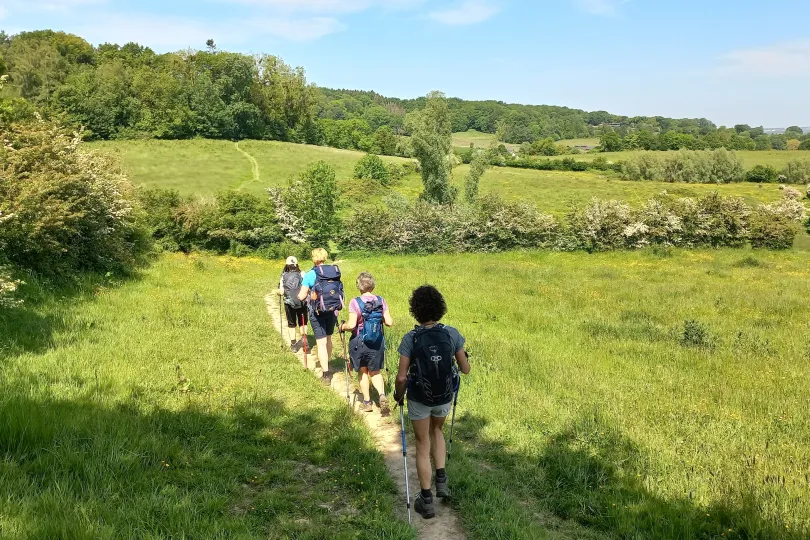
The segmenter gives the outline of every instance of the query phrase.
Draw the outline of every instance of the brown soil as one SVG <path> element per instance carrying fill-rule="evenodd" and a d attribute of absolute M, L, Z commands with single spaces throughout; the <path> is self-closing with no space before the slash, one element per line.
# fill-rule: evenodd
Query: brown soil
<path fill-rule="evenodd" d="M 374 412 L 364 413 L 358 410 L 362 400 L 355 382 L 351 381 L 350 402 L 356 413 L 362 417 L 375 440 L 378 450 L 383 454 L 388 472 L 400 493 L 401 504 L 397 508 L 400 519 L 407 520 L 405 484 L 399 417 L 399 409 L 394 409 L 390 418 L 382 418 L 375 403 Z M 412 509 L 412 523 L 418 531 L 419 538 L 427 540 L 466 539 L 457 513 L 448 505 L 436 499 L 436 517 L 428 520 L 424 519 Z M 407 448 L 408 476 L 412 502 L 419 490 L 415 462 L 415 443 L 409 438 Z M 274 328 L 281 330 L 281 325 L 278 294 L 272 293 L 265 297 L 268 312 L 271 318 Z M 343 371 L 334 372 L 331 389 L 346 399 L 346 379 Z M 319 368 L 315 368 L 314 339 L 310 338 L 308 360 L 309 368 L 317 377 L 322 373 Z M 335 356 L 341 353 L 339 336 L 335 335 Z M 304 364 L 303 351 L 296 353 L 303 368 Z M 286 344 L 286 337 L 282 336 Z"/>

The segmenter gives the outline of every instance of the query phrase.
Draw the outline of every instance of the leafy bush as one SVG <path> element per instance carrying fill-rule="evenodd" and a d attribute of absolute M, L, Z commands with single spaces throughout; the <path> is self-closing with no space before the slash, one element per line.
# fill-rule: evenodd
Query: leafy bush
<path fill-rule="evenodd" d="M 390 180 L 389 171 L 382 159 L 378 156 L 374 154 L 367 154 L 358 161 L 354 169 L 354 179 L 371 179 L 376 181 L 383 185 L 388 185 Z"/>
<path fill-rule="evenodd" d="M 810 160 L 806 159 L 802 160 L 796 159 L 788 162 L 782 172 L 782 174 L 786 177 L 786 181 L 793 184 L 805 184 L 810 183 Z"/>
<path fill-rule="evenodd" d="M 770 210 L 765 204 L 756 209 L 752 216 L 751 221 L 750 242 L 752 247 L 779 250 L 790 249 L 793 245 L 798 229 L 796 222 L 784 214 Z"/>
<path fill-rule="evenodd" d="M 697 183 L 723 183 L 736 182 L 742 180 L 744 176 L 744 169 L 741 161 L 735 153 L 722 149 L 703 151 L 681 150 L 674 152 L 658 154 L 651 152 L 642 152 L 622 163 L 621 170 L 622 178 L 628 180 L 659 181 Z"/>
<path fill-rule="evenodd" d="M 0 184 L 0 216 L 4 216 L 0 239 L 5 256 L 11 264 L 43 274 L 57 276 L 82 270 L 101 271 L 124 271 L 132 267 L 148 249 L 147 235 L 138 221 L 132 189 L 125 175 L 109 155 L 82 152 L 80 136 L 52 123 L 39 120 L 28 124 L 16 124 L 1 131 L 5 145 L 0 150 L 0 169 L 3 175 Z"/>
<path fill-rule="evenodd" d="M 740 197 L 722 197 L 717 191 L 695 200 L 690 198 L 676 199 L 673 203 L 673 210 L 681 219 L 683 228 L 682 239 L 683 245 L 687 247 L 698 247 L 702 246 L 719 247 L 739 247 L 745 244 L 748 238 L 748 222 L 751 210 Z"/>
<path fill-rule="evenodd" d="M 777 181 L 779 174 L 772 166 L 756 165 L 746 173 L 746 181 L 760 183 L 773 183 Z"/>
<path fill-rule="evenodd" d="M 630 208 L 626 203 L 614 200 L 604 201 L 594 198 L 584 207 L 573 207 L 567 216 L 568 232 L 576 247 L 590 252 L 620 249 L 628 246 L 628 238 L 626 234 L 633 220 Z M 635 235 L 637 231 L 630 231 L 631 235 Z"/>

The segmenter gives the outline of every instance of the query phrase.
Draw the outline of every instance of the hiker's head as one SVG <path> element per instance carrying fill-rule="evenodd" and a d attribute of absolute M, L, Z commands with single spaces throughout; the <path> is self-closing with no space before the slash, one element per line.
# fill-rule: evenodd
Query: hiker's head
<path fill-rule="evenodd" d="M 366 272 L 361 272 L 358 276 L 356 282 L 358 290 L 362 293 L 369 293 L 373 291 L 376 287 L 376 283 L 373 277 L 370 273 Z"/>
<path fill-rule="evenodd" d="M 414 290 L 410 299 L 410 312 L 421 325 L 430 322 L 438 322 L 446 313 L 447 309 L 445 301 L 441 293 L 434 287 L 430 285 L 424 285 Z"/>
<path fill-rule="evenodd" d="M 300 270 L 296 256 L 289 256 L 286 260 L 285 265 L 284 272 L 291 272 L 300 271 Z"/>
<path fill-rule="evenodd" d="M 324 263 L 328 260 L 328 253 L 325 249 L 321 248 L 317 248 L 312 251 L 312 261 L 315 266 L 320 265 Z"/>

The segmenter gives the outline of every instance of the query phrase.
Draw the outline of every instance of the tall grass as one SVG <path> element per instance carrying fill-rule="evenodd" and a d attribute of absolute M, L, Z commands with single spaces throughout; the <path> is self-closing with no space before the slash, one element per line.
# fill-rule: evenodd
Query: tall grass
<path fill-rule="evenodd" d="M 807 538 L 810 534 L 810 421 L 807 414 L 810 383 L 810 270 L 804 253 L 775 254 L 741 250 L 599 254 L 520 253 L 480 256 L 386 257 L 345 262 L 342 269 L 349 277 L 361 270 L 371 270 L 397 321 L 395 344 L 411 323 L 406 304 L 411 288 L 433 282 L 446 296 L 450 310 L 446 320 L 468 337 L 473 373 L 462 385 L 453 456 L 448 469 L 456 503 L 472 538 L 534 538 L 575 522 L 591 531 L 622 538 Z"/>
<path fill-rule="evenodd" d="M 120 284 L 93 278 L 53 295 L 42 292 L 29 298 L 27 309 L 0 315 L 0 538 L 254 538 L 414 538 L 411 528 L 394 518 L 392 486 L 379 453 L 357 419 L 347 413 L 345 404 L 303 371 L 293 356 L 283 353 L 277 331 L 268 326 L 263 296 L 275 284 L 277 268 L 261 261 L 166 256 L 138 277 Z"/>

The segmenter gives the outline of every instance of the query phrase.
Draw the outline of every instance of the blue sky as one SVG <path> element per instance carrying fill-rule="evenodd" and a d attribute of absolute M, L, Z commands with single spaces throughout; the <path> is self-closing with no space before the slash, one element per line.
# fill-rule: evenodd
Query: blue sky
<path fill-rule="evenodd" d="M 660 115 L 678 117 L 706 117 L 720 124 L 746 123 L 780 128 L 791 124 L 810 125 L 810 25 L 810 2 L 775 3 L 744 0 L 199 0 L 140 0 L 0 0 L 0 27 L 9 32 L 45 28 L 61 29 L 81 35 L 93 43 L 138 41 L 160 52 L 203 47 L 206 39 L 213 38 L 221 49 L 251 53 L 273 53 L 291 64 L 304 66 L 311 81 L 323 86 L 367 89 L 398 97 L 415 97 L 436 89 L 466 99 L 495 99 L 511 102 L 559 105 L 631 115 Z"/>

